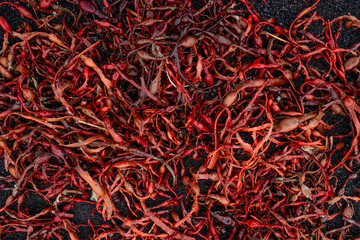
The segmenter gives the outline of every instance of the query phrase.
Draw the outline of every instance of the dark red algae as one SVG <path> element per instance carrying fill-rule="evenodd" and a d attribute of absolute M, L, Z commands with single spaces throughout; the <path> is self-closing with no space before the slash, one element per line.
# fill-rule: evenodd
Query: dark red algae
<path fill-rule="evenodd" d="M 360 37 L 359 3 L 347 1 L 259 1 L 239 0 L 219 1 L 142 0 L 130 1 L 108 0 L 20 0 L 20 2 L 0 2 L 0 30 L 1 40 L 0 63 L 0 151 L 1 155 L 0 192 L 0 239 L 298 239 L 353 239 L 360 235 L 359 199 L 359 178 L 360 97 L 359 89 Z"/>

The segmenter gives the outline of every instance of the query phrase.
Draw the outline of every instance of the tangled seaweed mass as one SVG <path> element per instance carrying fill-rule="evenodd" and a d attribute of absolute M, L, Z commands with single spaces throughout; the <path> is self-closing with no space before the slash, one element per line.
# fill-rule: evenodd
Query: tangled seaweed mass
<path fill-rule="evenodd" d="M 86 239 L 338 239 L 351 227 L 360 225 L 353 217 L 353 204 L 360 200 L 359 196 L 345 196 L 344 187 L 334 191 L 333 183 L 335 170 L 344 168 L 351 172 L 350 180 L 358 176 L 353 167 L 359 163 L 360 109 L 359 42 L 345 49 L 338 46 L 339 35 L 345 28 L 355 31 L 360 28 L 360 20 L 352 15 L 341 16 L 330 21 L 318 16 L 315 10 L 318 2 L 300 12 L 288 28 L 280 27 L 274 19 L 261 20 L 249 0 L 233 1 L 197 1 L 196 7 L 192 1 L 169 0 L 103 1 L 99 5 L 89 0 L 73 0 L 61 3 L 53 0 L 21 0 L 20 3 L 2 2 L 1 7 L 8 7 L 25 19 L 21 28 L 13 29 L 3 13 L 0 19 L 3 37 L 0 61 L 0 149 L 8 175 L 1 178 L 1 190 L 9 192 L 5 205 L 0 207 L 0 239 L 8 239 L 14 232 L 23 232 L 28 239 L 79 239 L 80 227 L 91 227 L 93 234 Z M 75 224 L 73 210 L 75 202 L 91 204 L 94 213 L 102 213 L 103 224 Z M 43 208 L 33 212 L 23 204 L 32 195 L 44 202 Z M 343 227 L 327 230 L 324 224 L 339 215 L 344 222 Z M 349 132 L 342 134 L 328 134 L 334 125 L 350 123 Z M 347 201 L 348 205 L 343 212 L 329 214 L 328 207 Z M 331 124 L 325 121 L 324 115 L 330 115 L 339 120 Z M 323 30 L 316 34 L 309 30 L 314 23 Z"/>

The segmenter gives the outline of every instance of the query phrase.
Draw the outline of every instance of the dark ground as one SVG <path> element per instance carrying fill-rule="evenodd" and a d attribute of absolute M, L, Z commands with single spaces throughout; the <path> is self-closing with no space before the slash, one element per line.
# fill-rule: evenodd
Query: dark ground
<path fill-rule="evenodd" d="M 305 8 L 312 5 L 314 1 L 304 0 L 267 0 L 265 5 L 264 0 L 253 0 L 253 4 L 262 19 L 275 18 L 282 27 L 288 27 L 298 13 Z M 360 18 L 360 0 L 354 0 L 350 1 L 344 0 L 321 0 L 318 4 L 316 10 L 317 14 L 327 19 L 331 20 L 339 16 L 350 14 Z M 85 204 L 75 203 L 72 209 L 75 224 L 87 224 L 89 219 L 95 224 L 99 224 L 103 223 L 102 217 L 98 212 L 92 213 L 93 206 L 89 204 Z M 20 26 L 24 20 L 17 12 L 13 11 L 7 6 L 0 6 L 0 15 L 5 17 L 14 29 Z M 341 35 L 338 43 L 340 47 L 346 48 L 355 43 L 360 41 L 360 30 L 354 31 L 344 30 Z M 332 177 L 331 181 L 334 187 L 335 195 L 344 184 L 350 173 L 343 169 L 340 169 L 335 172 L 335 177 Z M 345 190 L 345 195 L 350 196 L 355 196 L 360 194 L 356 189 L 360 189 L 360 173 L 356 178 L 348 181 Z M 42 209 L 42 202 L 35 198 L 31 197 L 24 202 L 24 207 L 28 207 L 36 213 L 38 208 Z M 340 214 L 336 218 L 326 223 L 326 230 L 337 228 L 345 225 Z M 327 133 L 330 135 L 336 133 L 348 133 L 350 129 L 349 121 L 345 124 L 339 124 Z M 80 239 L 88 239 L 88 235 L 92 233 L 90 227 L 80 227 L 78 234 Z M 353 236 L 348 239 L 354 239 L 360 236 L 360 228 L 356 227 L 351 227 L 348 234 Z M 11 191 L 5 190 L 0 190 L 0 206 L 3 206 L 7 196 L 11 194 Z M 360 222 L 360 204 L 354 204 L 354 216 L 353 220 Z M 26 233 L 21 233 L 17 234 L 12 234 L 4 239 L 20 240 L 26 238 Z M 5 177 L 9 175 L 4 168 L 3 157 L 0 160 L 0 177 Z M 334 119 L 333 115 L 329 114 L 324 118 L 327 123 L 334 123 L 340 119 Z M 340 210 L 335 204 L 329 209 L 329 213 L 333 213 Z M 346 202 L 341 199 L 339 207 L 343 208 L 346 207 Z M 184 160 L 184 164 L 189 164 L 194 161 Z M 311 30 L 315 33 L 319 30 L 315 27 Z M 354 166 L 353 170 L 357 171 L 360 166 Z M 0 30 L 1 38 L 4 33 Z M 101 9 L 101 0 L 98 5 Z M 0 184 L 4 181 L 0 179 Z M 65 1 L 57 1 L 62 3 Z"/>

